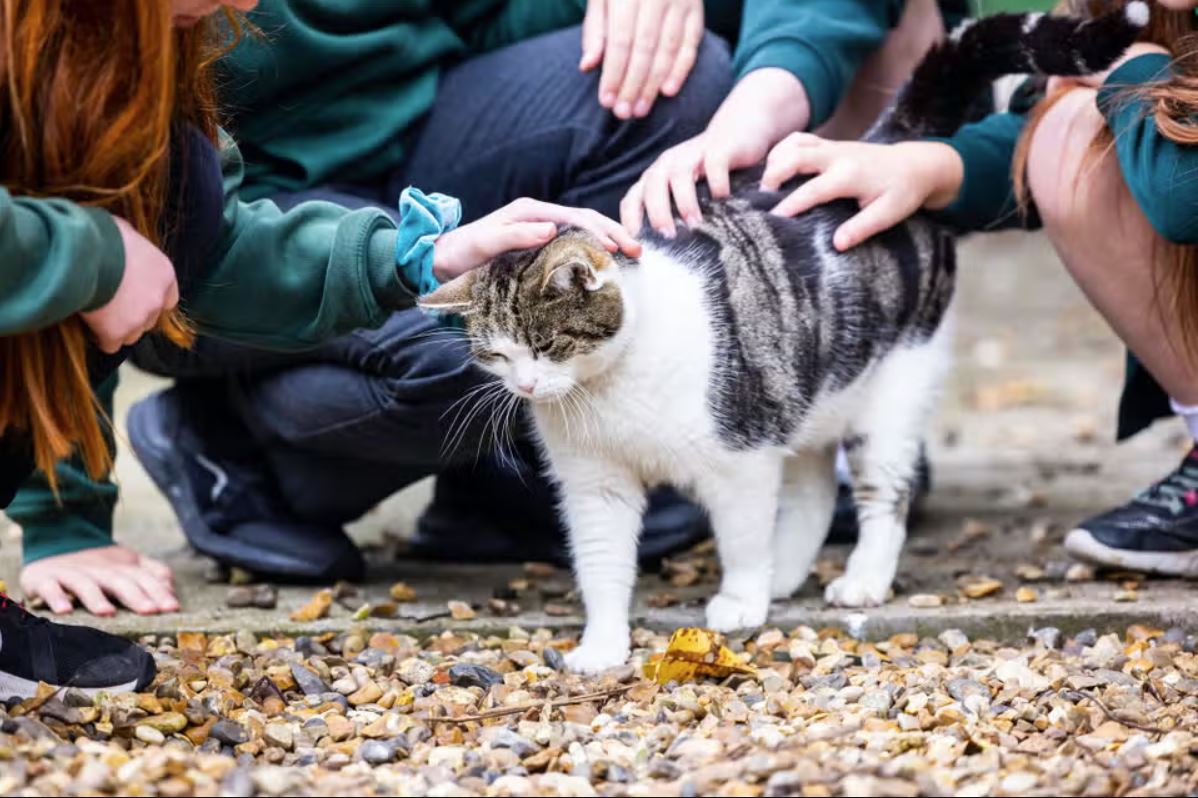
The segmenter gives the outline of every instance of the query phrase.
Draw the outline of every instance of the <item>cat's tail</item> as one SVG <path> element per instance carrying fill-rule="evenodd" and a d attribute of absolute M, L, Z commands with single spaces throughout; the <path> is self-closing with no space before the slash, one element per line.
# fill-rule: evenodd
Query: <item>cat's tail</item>
<path fill-rule="evenodd" d="M 865 137 L 872 141 L 895 141 L 927 136 L 948 136 L 966 122 L 971 108 L 998 78 L 1011 74 L 1028 73 L 1068 76 L 1089 74 L 1107 68 L 1134 42 L 1149 20 L 1149 6 L 1144 0 L 1131 0 L 1123 6 L 1093 19 L 1035 13 L 995 15 L 961 24 L 947 40 L 931 49 L 913 73 L 911 81 L 900 92 L 892 108 Z"/>

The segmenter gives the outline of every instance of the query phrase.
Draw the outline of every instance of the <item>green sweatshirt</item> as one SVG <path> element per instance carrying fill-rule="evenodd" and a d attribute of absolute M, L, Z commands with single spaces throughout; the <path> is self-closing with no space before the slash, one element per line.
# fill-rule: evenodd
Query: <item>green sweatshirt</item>
<path fill-rule="evenodd" d="M 434 103 L 440 72 L 461 58 L 582 22 L 586 0 L 464 0 L 430 3 L 425 0 L 263 0 L 252 17 L 265 36 L 245 38 L 229 56 L 224 91 L 235 119 L 234 132 L 247 159 L 247 197 L 311 188 L 329 182 L 371 182 L 401 166 L 408 150 L 407 131 Z M 735 43 L 734 68 L 737 77 L 766 66 L 785 69 L 800 78 L 810 99 L 813 129 L 831 116 L 864 58 L 878 47 L 900 17 L 904 0 L 706 0 L 707 27 Z M 965 3 L 944 2 L 947 24 L 955 25 L 963 15 L 948 8 Z"/>
<path fill-rule="evenodd" d="M 1148 54 L 1129 60 L 1110 74 L 1098 93 L 1098 107 L 1114 137 L 1116 156 L 1129 190 L 1154 229 L 1167 241 L 1183 244 L 1198 244 L 1198 183 L 1191 178 L 1198 173 L 1198 148 L 1170 141 L 1159 133 L 1146 102 L 1125 90 L 1133 87 L 1169 77 L 1170 58 L 1162 54 Z M 964 180 L 958 198 L 940 215 L 967 230 L 983 230 L 1002 226 L 1017 216 L 1011 170 L 1015 148 L 1026 121 L 1023 113 L 998 113 L 963 128 L 944 142 L 955 148 L 964 161 Z"/>
<path fill-rule="evenodd" d="M 461 58 L 581 22 L 586 0 L 465 0 L 431 3 L 426 0 L 263 0 L 251 18 L 264 35 L 246 37 L 228 57 L 222 87 L 246 163 L 230 161 L 230 187 L 243 200 L 340 181 L 376 179 L 400 166 L 406 154 L 406 132 L 433 104 L 440 72 Z M 190 300 L 188 311 L 208 332 L 268 347 L 294 347 L 314 343 L 349 328 L 377 324 L 388 310 L 412 301 L 394 278 L 394 234 L 384 214 L 370 211 L 346 212 L 319 203 L 283 215 L 270 203 L 244 204 L 231 193 L 226 218 L 230 238 L 207 292 Z M 811 128 L 829 118 L 864 58 L 880 45 L 901 14 L 904 0 L 707 0 L 707 27 L 735 43 L 734 66 L 737 77 L 766 66 L 787 69 L 802 81 L 812 106 Z M 12 199 L 0 189 L 0 263 L 14 257 L 30 267 L 0 273 L 0 334 L 38 327 L 105 303 L 119 283 L 124 256 L 115 229 L 107 215 L 59 201 Z M 40 475 L 22 490 L 7 512 L 24 530 L 25 561 L 111 543 L 115 486 L 91 483 L 75 463 L 58 466 L 62 504 L 57 504 Z M 956 2 L 945 0 L 941 8 L 950 27 L 961 21 Z M 286 301 L 256 302 L 281 291 Z"/>
<path fill-rule="evenodd" d="M 298 349 L 361 327 L 377 326 L 394 310 L 413 306 L 414 297 L 396 269 L 396 228 L 391 216 L 377 209 L 349 211 L 328 203 L 305 203 L 284 214 L 271 201 L 242 202 L 237 194 L 243 178 L 240 154 L 230 140 L 224 138 L 222 152 L 225 199 L 221 237 L 210 268 L 185 300 L 188 316 L 205 332 L 255 346 Z M 16 198 L 0 193 L 0 313 L 0 334 L 32 330 L 109 301 L 123 273 L 124 249 L 110 215 L 59 200 Z M 19 493 L 7 513 L 24 527 L 25 560 L 111 543 L 111 514 L 117 494 L 112 484 L 92 484 L 75 461 L 59 465 L 62 506 L 57 503 L 40 475 Z M 97 392 L 109 413 L 115 378 Z M 284 269 L 270 267 L 281 262 L 289 265 Z"/>

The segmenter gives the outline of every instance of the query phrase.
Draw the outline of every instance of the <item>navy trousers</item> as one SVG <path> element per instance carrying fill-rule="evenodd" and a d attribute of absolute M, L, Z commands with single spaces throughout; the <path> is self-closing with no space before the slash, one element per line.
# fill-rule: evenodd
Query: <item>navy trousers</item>
<path fill-rule="evenodd" d="M 481 422 L 467 428 L 454 448 L 445 445 L 457 414 L 454 405 L 485 378 L 469 364 L 464 344 L 438 333 L 438 325 L 418 310 L 397 312 L 378 330 L 355 332 L 306 353 L 281 355 L 204 340 L 195 352 L 183 354 L 143 346 L 135 358 L 139 366 L 178 379 L 181 392 L 204 397 L 189 404 L 238 421 L 229 438 L 250 435 L 293 513 L 306 522 L 343 524 L 414 481 L 438 473 L 438 499 L 466 503 L 492 516 L 498 511 L 531 528 L 556 527 L 553 496 L 525 434 L 515 430 L 516 450 L 498 458 Z M 616 218 L 622 196 L 662 151 L 701 132 L 731 86 L 731 64 L 726 43 L 710 35 L 704 40 L 694 69 L 678 97 L 659 100 L 648 118 L 622 123 L 596 102 L 598 75 L 578 72 L 580 31 L 576 28 L 545 35 L 464 62 L 443 75 L 435 108 L 409 138 L 411 156 L 403 168 L 371 185 L 339 184 L 272 197 L 284 208 L 312 199 L 328 200 L 350 207 L 373 205 L 394 209 L 400 190 L 409 185 L 461 198 L 467 223 L 521 196 L 594 209 Z M 659 524 L 682 527 L 695 524 L 699 511 L 679 501 L 658 501 Z M 263 268 L 286 268 L 286 264 L 264 264 Z"/>

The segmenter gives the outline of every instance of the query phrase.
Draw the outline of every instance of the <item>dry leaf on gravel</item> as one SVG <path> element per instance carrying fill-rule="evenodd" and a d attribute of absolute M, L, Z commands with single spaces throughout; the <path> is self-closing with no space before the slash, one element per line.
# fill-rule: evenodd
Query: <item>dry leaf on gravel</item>
<path fill-rule="evenodd" d="M 322 618 L 327 615 L 333 601 L 333 592 L 328 589 L 323 589 L 314 594 L 307 604 L 291 613 L 291 620 L 297 622 L 311 622 Z"/>
<path fill-rule="evenodd" d="M 677 629 L 670 637 L 666 650 L 662 655 L 651 658 L 644 666 L 644 675 L 660 684 L 691 681 L 699 677 L 725 678 L 733 674 L 755 675 L 757 670 L 752 666 L 747 665 L 723 644 L 723 637 L 717 633 L 697 627 Z"/>

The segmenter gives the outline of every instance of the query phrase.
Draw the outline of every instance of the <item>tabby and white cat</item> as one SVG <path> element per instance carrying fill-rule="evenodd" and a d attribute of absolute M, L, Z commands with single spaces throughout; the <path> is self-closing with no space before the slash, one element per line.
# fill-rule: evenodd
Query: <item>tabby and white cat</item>
<path fill-rule="evenodd" d="M 832 232 L 856 210 L 854 203 L 835 202 L 790 220 L 768 214 L 781 195 L 748 188 L 723 201 L 705 201 L 702 223 L 671 240 L 649 233 L 639 260 L 610 254 L 584 232 L 568 229 L 543 248 L 508 254 L 437 289 L 421 305 L 463 315 L 475 359 L 529 403 L 560 494 L 587 619 L 581 645 L 567 657 L 571 669 L 592 672 L 625 662 L 629 651 L 629 608 L 636 575 L 636 549 L 648 488 L 666 482 L 687 491 L 710 513 L 723 573 L 719 591 L 706 606 L 707 624 L 717 631 L 759 626 L 766 621 L 771 597 L 787 597 L 805 582 L 827 532 L 836 494 L 835 450 L 844 441 L 859 509 L 860 538 L 843 575 L 826 587 L 827 602 L 846 607 L 876 606 L 887 598 L 904 540 L 907 506 L 921 439 L 950 356 L 950 313 L 955 268 L 953 233 L 921 214 L 844 254 L 831 247 Z M 976 22 L 930 53 L 869 140 L 890 141 L 951 134 L 996 77 L 1019 71 L 1074 75 L 1103 69 L 1131 43 L 1148 18 L 1145 4 L 1137 2 L 1093 21 L 1030 15 L 1001 15 Z"/>

